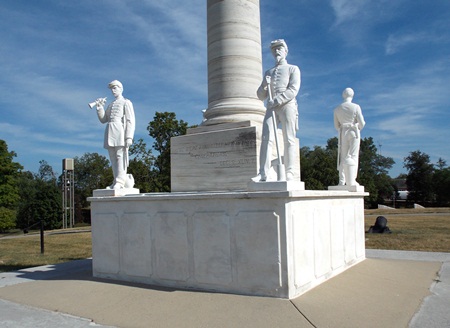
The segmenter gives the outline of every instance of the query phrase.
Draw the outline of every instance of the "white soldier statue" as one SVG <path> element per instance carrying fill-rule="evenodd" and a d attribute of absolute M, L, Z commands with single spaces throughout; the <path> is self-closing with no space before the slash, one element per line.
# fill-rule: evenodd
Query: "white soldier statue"
<path fill-rule="evenodd" d="M 298 129 L 298 111 L 296 97 L 299 91 L 301 82 L 301 74 L 298 66 L 288 64 L 286 60 L 288 48 L 286 43 L 282 38 L 271 42 L 270 47 L 276 62 L 274 67 L 266 71 L 262 82 L 257 91 L 258 98 L 262 100 L 268 99 L 266 113 L 263 124 L 261 148 L 260 153 L 260 166 L 259 173 L 255 181 L 266 181 L 271 165 L 272 149 L 274 140 L 278 143 L 276 132 L 277 124 L 281 123 L 284 145 L 284 164 L 285 172 L 278 171 L 278 180 L 285 180 L 289 181 L 294 179 L 295 161 L 299 160 L 296 155 L 298 151 L 296 140 L 296 133 Z M 279 170 L 281 167 L 281 154 L 278 154 L 279 166 Z"/>
<path fill-rule="evenodd" d="M 352 103 L 354 92 L 351 88 L 347 88 L 343 91 L 342 96 L 344 102 L 334 109 L 334 125 L 338 132 L 338 138 L 339 142 L 337 166 L 339 173 L 339 185 L 356 186 L 360 185 L 356 181 L 359 162 L 360 136 L 360 130 L 364 129 L 365 123 L 360 106 L 358 104 Z"/>
<path fill-rule="evenodd" d="M 132 102 L 122 96 L 123 90 L 123 86 L 120 81 L 114 80 L 108 86 L 115 98 L 108 106 L 106 110 L 103 108 L 107 98 L 100 98 L 90 105 L 92 108 L 95 103 L 97 110 L 97 114 L 100 122 L 106 124 L 104 139 L 104 148 L 108 150 L 111 164 L 113 170 L 114 180 L 111 186 L 106 189 L 113 189 L 132 188 L 134 184 L 134 180 L 130 174 L 127 174 L 127 168 L 129 163 L 128 154 L 128 149 L 132 144 L 134 136 L 135 126 L 135 116 Z"/>

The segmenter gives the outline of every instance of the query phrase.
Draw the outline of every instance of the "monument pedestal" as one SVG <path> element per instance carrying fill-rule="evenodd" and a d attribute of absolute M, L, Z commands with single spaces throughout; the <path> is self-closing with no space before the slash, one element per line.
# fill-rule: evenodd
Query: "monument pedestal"
<path fill-rule="evenodd" d="M 171 138 L 171 192 L 186 191 L 213 191 L 246 190 L 248 181 L 257 174 L 260 143 L 260 126 L 250 121 L 236 123 L 224 124 L 211 127 L 206 126 L 188 130 L 188 134 Z"/>
<path fill-rule="evenodd" d="M 343 191 L 356 192 L 363 192 L 365 191 L 364 186 L 358 185 L 354 185 L 350 186 L 346 185 L 338 185 L 334 186 L 328 186 L 328 190 L 338 191 L 339 190 Z"/>
<path fill-rule="evenodd" d="M 291 299 L 296 297 L 361 261 L 365 259 L 364 213 L 363 198 L 367 193 L 340 191 L 316 191 L 293 190 L 285 191 L 197 192 L 181 192 L 142 194 L 110 197 L 91 197 L 93 256 L 93 273 L 95 277 L 107 278 L 162 286 Z"/>
<path fill-rule="evenodd" d="M 187 135 L 171 138 L 171 192 L 199 191 L 240 191 L 247 190 L 248 182 L 258 174 L 260 145 L 261 145 L 261 125 L 251 121 L 230 123 L 213 126 L 201 126 L 197 128 L 189 129 Z M 268 175 L 268 180 L 276 181 L 277 152 L 275 145 L 272 150 L 272 166 Z M 300 183 L 300 157 L 298 144 L 294 172 L 294 180 Z M 280 154 L 284 153 L 283 143 L 280 141 Z M 283 140 L 281 129 L 278 128 L 279 140 Z"/>
<path fill-rule="evenodd" d="M 97 189 L 93 191 L 93 196 L 96 197 L 102 197 L 119 196 L 123 196 L 133 194 L 139 194 L 139 189 L 135 188 L 129 188 L 115 189 L 109 188 L 111 189 Z"/>

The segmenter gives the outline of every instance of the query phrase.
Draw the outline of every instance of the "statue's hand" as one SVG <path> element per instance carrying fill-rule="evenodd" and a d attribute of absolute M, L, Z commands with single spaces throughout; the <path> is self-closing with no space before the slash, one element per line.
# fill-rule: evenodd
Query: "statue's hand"
<path fill-rule="evenodd" d="M 132 144 L 132 139 L 126 139 L 126 143 L 125 141 L 126 145 L 126 148 L 129 148 Z"/>
<path fill-rule="evenodd" d="M 267 105 L 267 109 L 272 109 L 277 106 L 275 104 L 274 101 L 274 100 L 268 100 Z"/>
<path fill-rule="evenodd" d="M 104 98 L 99 98 L 94 102 L 96 102 L 97 110 L 103 109 L 105 107 L 103 107 L 106 102 L 106 97 Z"/>

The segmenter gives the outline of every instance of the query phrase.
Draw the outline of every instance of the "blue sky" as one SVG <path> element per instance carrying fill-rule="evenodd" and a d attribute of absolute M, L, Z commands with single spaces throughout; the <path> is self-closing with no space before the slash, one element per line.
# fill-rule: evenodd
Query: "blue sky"
<path fill-rule="evenodd" d="M 201 110 L 207 107 L 206 0 L 80 0 L 76 1 L 44 0 L 2 0 L 0 4 L 0 87 L 3 95 L 0 99 L 0 136 L 18 156 L 16 160 L 27 170 L 37 172 L 40 160 L 46 160 L 57 172 L 61 173 L 61 160 L 93 152 L 108 156 L 102 142 L 104 127 L 97 119 L 95 111 L 88 108 L 87 103 L 99 97 L 113 98 L 106 84 L 116 78 L 124 83 L 124 96 L 133 101 L 137 120 L 136 138 L 143 138 L 151 145 L 146 128 L 156 112 L 171 111 L 191 125 L 201 123 Z M 392 177 L 404 172 L 403 159 L 412 151 L 419 150 L 428 154 L 434 164 L 440 157 L 450 163 L 450 0 L 313 0 L 260 0 L 264 71 L 274 64 L 268 46 L 272 39 L 285 38 L 289 47 L 288 61 L 299 66 L 302 73 L 302 85 L 298 96 L 300 120 L 299 138 L 302 146 L 325 146 L 327 139 L 335 136 L 332 111 L 341 101 L 342 89 L 352 87 L 355 91 L 354 102 L 361 105 L 367 124 L 361 136 L 373 138 L 382 155 L 394 158 L 396 164 L 390 173 Z"/>

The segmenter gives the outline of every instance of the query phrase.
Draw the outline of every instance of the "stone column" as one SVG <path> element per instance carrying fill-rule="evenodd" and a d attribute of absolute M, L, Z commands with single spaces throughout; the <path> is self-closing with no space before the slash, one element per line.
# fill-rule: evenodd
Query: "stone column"
<path fill-rule="evenodd" d="M 207 38 L 208 60 L 208 107 L 204 115 L 205 121 L 202 125 L 211 125 L 234 122 L 251 121 L 261 124 L 263 120 L 265 109 L 263 104 L 257 97 L 256 92 L 261 82 L 262 76 L 260 17 L 259 0 L 207 0 Z"/>

